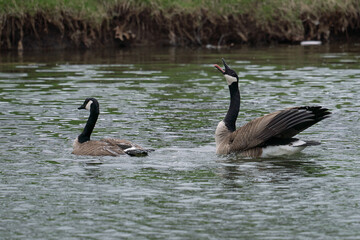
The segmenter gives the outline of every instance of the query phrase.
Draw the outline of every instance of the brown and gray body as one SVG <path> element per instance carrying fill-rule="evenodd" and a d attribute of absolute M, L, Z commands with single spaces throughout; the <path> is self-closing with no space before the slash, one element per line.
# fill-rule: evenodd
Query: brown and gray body
<path fill-rule="evenodd" d="M 86 109 L 90 111 L 90 115 L 82 133 L 74 140 L 73 146 L 73 150 L 72 154 L 78 155 L 99 156 L 117 156 L 126 154 L 132 156 L 146 156 L 149 152 L 154 150 L 148 149 L 144 149 L 138 145 L 126 140 L 124 140 L 113 138 L 107 138 L 96 141 L 90 139 L 91 134 L 95 126 L 99 113 L 99 105 L 98 101 L 94 98 L 87 98 L 82 105 L 77 109 Z"/>
<path fill-rule="evenodd" d="M 130 141 L 118 139 L 111 138 L 107 138 L 96 141 L 97 140 L 90 140 L 83 143 L 80 143 L 76 137 L 73 144 L 73 150 L 72 154 L 78 155 L 99 156 L 117 156 L 127 154 L 132 156 L 147 155 L 148 150 L 143 149 L 143 148 L 136 144 L 131 143 Z"/>
<path fill-rule="evenodd" d="M 317 106 L 304 106 L 291 108 L 275 112 L 255 119 L 234 131 L 230 131 L 222 120 L 218 125 L 215 135 L 217 149 L 216 150 L 217 154 L 228 154 L 233 152 L 237 152 L 246 157 L 268 157 L 286 155 L 290 155 L 299 152 L 308 146 L 320 144 L 313 141 L 303 141 L 293 137 L 302 131 L 322 120 L 328 117 L 330 113 L 328 109 Z"/>
<path fill-rule="evenodd" d="M 214 66 L 224 75 L 228 83 L 230 94 L 230 105 L 227 113 L 224 119 L 218 125 L 215 133 L 216 147 L 216 153 L 220 154 L 239 153 L 244 156 L 249 157 L 269 157 L 289 155 L 302 151 L 306 146 L 321 144 L 313 141 L 303 141 L 293 137 L 299 133 L 320 121 L 328 117 L 330 113 L 327 109 L 320 106 L 309 106 L 295 107 L 277 111 L 255 119 L 249 122 L 236 130 L 235 124 L 238 116 L 240 105 L 240 94 L 238 86 L 238 77 L 236 73 L 226 65 L 224 60 L 225 71 L 217 65 Z"/>

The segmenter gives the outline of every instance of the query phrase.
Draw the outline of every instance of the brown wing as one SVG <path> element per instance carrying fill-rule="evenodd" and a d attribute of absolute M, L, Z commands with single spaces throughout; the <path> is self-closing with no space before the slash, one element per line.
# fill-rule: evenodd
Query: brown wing
<path fill-rule="evenodd" d="M 249 122 L 232 133 L 230 137 L 230 152 L 239 151 L 243 151 L 250 148 L 254 147 L 262 143 L 264 141 L 256 137 L 260 135 L 266 130 L 266 127 L 269 123 L 276 115 L 280 113 L 280 111 L 278 111 L 255 119 Z"/>
<path fill-rule="evenodd" d="M 272 113 L 256 119 L 248 123 L 234 132 L 232 135 L 231 151 L 244 151 L 260 145 L 264 143 L 272 137 L 281 138 L 290 138 L 309 127 L 326 118 L 331 114 L 327 109 L 320 106 L 306 106 L 302 107 L 298 107 L 290 108 Z"/>
<path fill-rule="evenodd" d="M 112 145 L 118 146 L 119 147 L 123 150 L 133 147 L 135 147 L 139 149 L 143 149 L 142 147 L 127 140 L 118 139 L 114 138 L 107 138 L 99 140 L 105 142 L 106 142 Z"/>
<path fill-rule="evenodd" d="M 295 119 L 293 118 L 291 122 L 289 122 L 287 128 L 286 126 L 286 130 L 283 131 L 278 135 L 275 137 L 286 138 L 290 138 L 294 136 L 303 131 L 311 126 L 324 119 L 329 117 L 331 113 L 327 108 L 324 108 L 320 106 L 301 106 L 303 107 L 299 107 L 293 108 L 296 110 L 300 112 L 301 111 L 306 111 L 306 113 L 302 113 L 302 118 Z"/>
<path fill-rule="evenodd" d="M 106 142 L 100 141 L 88 141 L 84 143 L 77 143 L 74 145 L 74 149 L 72 153 L 76 155 L 101 156 L 116 156 L 125 154 L 125 152 L 120 148 L 116 145 L 112 145 Z"/>

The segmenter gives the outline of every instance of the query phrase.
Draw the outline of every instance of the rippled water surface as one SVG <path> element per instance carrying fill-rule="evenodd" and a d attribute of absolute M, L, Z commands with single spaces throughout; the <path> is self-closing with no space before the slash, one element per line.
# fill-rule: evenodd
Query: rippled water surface
<path fill-rule="evenodd" d="M 0 155 L 0 234 L 2 239 L 318 239 L 354 239 L 360 237 L 360 182 L 359 139 L 360 45 L 335 46 L 326 45 L 313 47 L 287 46 L 222 50 L 143 49 L 76 52 L 1 53 L 0 58 Z M 215 154 L 214 132 L 218 122 L 224 117 L 229 103 L 229 94 L 225 80 L 212 64 L 221 64 L 221 57 L 225 58 L 230 66 L 239 73 L 242 99 L 238 125 L 269 112 L 297 105 L 323 105 L 333 112 L 332 116 L 300 134 L 301 138 L 321 141 L 322 145 L 306 149 L 301 154 L 286 158 L 270 159 L 243 159 L 238 156 L 221 157 Z M 88 116 L 87 111 L 77 109 L 87 96 L 99 99 L 101 113 L 92 138 L 122 137 L 156 150 L 147 157 L 97 157 L 75 156 L 71 154 L 73 140 L 82 130 Z"/>

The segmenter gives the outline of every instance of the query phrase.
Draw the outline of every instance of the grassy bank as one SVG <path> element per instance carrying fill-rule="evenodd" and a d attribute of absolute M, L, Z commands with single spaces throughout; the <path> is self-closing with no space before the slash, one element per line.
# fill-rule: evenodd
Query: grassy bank
<path fill-rule="evenodd" d="M 225 45 L 247 43 L 294 42 L 305 40 L 321 40 L 325 41 L 333 38 L 350 36 L 346 34 L 358 32 L 360 27 L 360 0 L 292 0 L 288 1 L 278 0 L 231 0 L 227 1 L 211 0 L 178 0 L 174 1 L 164 0 L 135 0 L 131 1 L 111 0 L 0 0 L 0 49 L 35 48 L 88 48 L 136 44 L 189 45 Z"/>

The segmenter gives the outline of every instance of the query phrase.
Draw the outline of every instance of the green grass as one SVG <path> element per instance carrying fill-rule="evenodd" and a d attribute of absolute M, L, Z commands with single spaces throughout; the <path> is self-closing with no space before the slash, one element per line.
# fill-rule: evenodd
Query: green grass
<path fill-rule="evenodd" d="M 46 13 L 55 17 L 61 12 L 65 12 L 82 19 L 100 22 L 105 18 L 110 17 L 109 15 L 114 7 L 118 5 L 128 4 L 133 9 L 149 8 L 155 12 L 161 11 L 165 14 L 173 14 L 177 12 L 193 13 L 197 12 L 201 9 L 206 9 L 209 15 L 222 16 L 245 14 L 253 16 L 258 23 L 265 22 L 277 22 L 280 20 L 301 24 L 300 20 L 300 14 L 307 11 L 316 14 L 323 12 L 334 11 L 345 13 L 348 11 L 359 11 L 359 0 L 262 0 L 227 0 L 223 1 L 217 0 L 131 0 L 127 1 L 123 0 L 0 0 L 0 16 L 8 15 L 21 16 L 25 14 L 33 15 L 38 12 Z"/>

